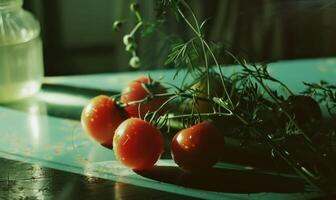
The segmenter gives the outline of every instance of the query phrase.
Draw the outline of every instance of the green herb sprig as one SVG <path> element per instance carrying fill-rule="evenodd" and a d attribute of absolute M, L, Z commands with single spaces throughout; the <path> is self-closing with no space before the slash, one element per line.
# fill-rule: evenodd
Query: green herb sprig
<path fill-rule="evenodd" d="M 225 76 L 214 50 L 206 39 L 202 29 L 208 20 L 200 21 L 185 0 L 156 0 L 156 8 L 159 12 L 158 17 L 160 21 L 164 20 L 165 13 L 171 11 L 176 17 L 176 21 L 189 28 L 193 35 L 190 39 L 178 41 L 172 48 L 165 62 L 166 65 L 173 65 L 177 68 L 175 76 L 179 76 L 179 71 L 186 70 L 181 86 L 164 83 L 170 90 L 167 94 L 157 95 L 152 95 L 132 103 L 145 102 L 153 98 L 169 97 L 157 111 L 148 114 L 144 117 L 160 127 L 166 126 L 170 129 L 171 121 L 178 121 L 181 127 L 186 127 L 203 120 L 231 119 L 239 121 L 238 125 L 230 136 L 238 137 L 243 145 L 248 145 L 249 141 L 255 141 L 262 144 L 272 154 L 284 161 L 294 171 L 311 185 L 327 193 L 334 193 L 336 189 L 336 172 L 332 166 L 336 163 L 335 132 L 335 128 L 332 124 L 329 129 L 324 131 L 314 129 L 315 126 L 323 122 L 319 121 L 306 125 L 309 127 L 299 125 L 295 116 L 288 107 L 288 99 L 269 86 L 269 82 L 275 83 L 280 87 L 284 89 L 288 96 L 296 96 L 283 82 L 269 75 L 266 64 L 249 64 L 246 60 L 238 58 L 228 51 L 223 56 L 228 56 L 241 66 L 242 70 L 230 76 Z M 335 86 L 322 81 L 318 84 L 305 83 L 307 90 L 302 93 L 308 97 L 313 97 L 326 104 L 330 116 L 335 122 L 336 98 Z M 164 115 L 158 115 L 159 111 L 172 102 L 182 105 L 188 105 L 178 109 L 170 110 Z M 143 20 L 137 10 L 136 15 L 139 21 L 131 32 L 131 36 L 142 26 Z M 301 143 L 300 149 L 291 148 L 290 142 L 293 138 Z M 204 102 L 211 107 L 210 111 L 205 112 L 200 109 L 200 102 Z M 302 151 L 316 159 L 315 163 L 309 162 L 307 158 L 301 155 Z M 281 128 L 278 124 L 279 119 L 283 119 L 285 123 Z M 194 86 L 201 83 L 206 87 L 200 89 Z M 221 93 L 212 93 L 217 88 L 221 88 Z M 185 81 L 191 74 L 193 81 Z M 316 130 L 312 136 L 308 130 Z M 217 78 L 217 84 L 211 84 Z M 323 145 L 317 141 L 324 140 Z"/>

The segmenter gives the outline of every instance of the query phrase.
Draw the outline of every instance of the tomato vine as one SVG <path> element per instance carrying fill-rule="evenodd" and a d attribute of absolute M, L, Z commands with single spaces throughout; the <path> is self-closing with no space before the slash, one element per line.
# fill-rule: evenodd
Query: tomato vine
<path fill-rule="evenodd" d="M 252 140 L 267 146 L 274 157 L 279 157 L 294 171 L 312 185 L 327 193 L 335 192 L 336 171 L 332 167 L 336 162 L 335 134 L 336 86 L 325 82 L 317 83 L 305 83 L 307 89 L 301 94 L 296 94 L 286 85 L 269 74 L 267 65 L 263 63 L 259 64 L 249 63 L 245 59 L 238 58 L 228 51 L 225 53 L 230 57 L 241 67 L 241 71 L 226 77 L 210 42 L 205 39 L 203 28 L 207 21 L 200 22 L 190 6 L 183 0 L 156 0 L 159 22 L 164 21 L 165 13 L 171 11 L 175 14 L 177 21 L 189 28 L 194 35 L 190 39 L 183 42 L 179 41 L 172 48 L 170 53 L 167 57 L 165 64 L 173 64 L 177 67 L 175 78 L 182 69 L 186 71 L 181 86 L 158 80 L 153 80 L 166 88 L 166 92 L 158 94 L 145 84 L 141 86 L 149 94 L 142 98 L 125 103 L 119 102 L 120 107 L 127 107 L 133 105 L 142 105 L 142 103 L 149 103 L 154 99 L 164 99 L 155 110 L 148 110 L 144 116 L 139 116 L 159 127 L 170 127 L 172 121 L 177 121 L 180 126 L 175 128 L 184 129 L 205 121 L 210 121 L 222 123 L 226 120 L 235 120 L 239 122 L 234 132 L 224 133 L 224 136 L 231 136 L 240 138 L 242 146 L 248 145 L 248 141 Z M 144 20 L 141 16 L 139 4 L 131 4 L 131 10 L 138 21 L 131 32 L 124 36 L 124 42 L 127 50 L 133 54 L 129 64 L 136 68 L 140 67 L 140 58 L 135 54 L 136 42 L 133 37 L 135 33 L 143 27 Z M 321 103 L 325 102 L 330 119 L 308 118 L 307 123 L 301 125 L 299 109 L 309 113 L 309 109 L 315 101 L 313 97 Z M 270 81 L 284 89 L 284 95 L 280 94 L 269 86 Z M 293 138 L 301 143 L 298 149 L 292 148 L 289 144 Z M 301 155 L 302 151 L 317 159 L 313 163 L 308 161 L 307 157 Z M 205 113 L 200 106 L 201 102 L 208 107 Z M 190 74 L 194 79 L 190 81 L 185 81 Z M 293 104 L 298 104 L 309 105 L 303 108 Z M 213 93 L 213 91 L 220 88 L 221 92 Z M 327 122 L 327 128 L 321 128 Z M 217 81 L 214 85 L 211 81 Z M 119 25 L 120 21 L 114 23 Z M 317 103 L 317 109 L 320 109 Z"/>

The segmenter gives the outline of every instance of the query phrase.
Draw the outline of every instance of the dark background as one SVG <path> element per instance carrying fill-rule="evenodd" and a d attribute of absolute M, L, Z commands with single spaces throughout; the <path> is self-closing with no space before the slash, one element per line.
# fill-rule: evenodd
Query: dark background
<path fill-rule="evenodd" d="M 224 43 L 234 54 L 241 55 L 250 61 L 275 61 L 285 59 L 291 59 L 335 56 L 336 50 L 336 0 L 255 0 L 251 1 L 241 0 L 214 0 L 204 1 L 198 0 L 191 3 L 200 20 L 210 19 L 206 27 L 207 38 L 212 41 L 219 41 Z M 127 32 L 134 23 L 134 18 L 129 11 L 129 3 L 134 2 L 129 0 L 53 0 L 49 1 L 37 0 L 26 0 L 23 7 L 32 12 L 41 23 L 44 46 L 45 71 L 47 76 L 54 75 L 79 74 L 113 72 L 130 70 L 128 64 L 129 54 L 125 52 L 122 40 L 123 34 Z M 156 69 L 164 67 L 162 63 L 170 44 L 158 33 L 154 33 L 140 42 L 139 53 L 144 64 L 143 69 Z M 156 4 L 154 0 L 141 1 L 141 10 L 146 20 L 153 20 L 155 15 L 154 9 Z M 127 24 L 121 32 L 114 32 L 111 25 L 115 19 L 128 19 Z M 172 17 L 170 26 L 165 28 L 169 31 L 179 33 L 180 28 Z"/>

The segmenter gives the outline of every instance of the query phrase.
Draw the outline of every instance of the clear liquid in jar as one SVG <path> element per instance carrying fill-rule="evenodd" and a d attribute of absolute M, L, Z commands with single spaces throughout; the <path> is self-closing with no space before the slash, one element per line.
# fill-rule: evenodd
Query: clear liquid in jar
<path fill-rule="evenodd" d="M 41 39 L 37 37 L 27 42 L 0 46 L 0 102 L 8 102 L 21 99 L 27 97 L 31 96 L 38 92 L 41 86 L 42 79 L 44 74 L 43 68 L 42 45 Z"/>

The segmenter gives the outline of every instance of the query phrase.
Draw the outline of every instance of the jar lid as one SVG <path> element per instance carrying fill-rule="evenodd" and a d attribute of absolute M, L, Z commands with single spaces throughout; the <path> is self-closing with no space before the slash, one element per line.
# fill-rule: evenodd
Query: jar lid
<path fill-rule="evenodd" d="M 21 5 L 23 2 L 23 0 L 0 0 L 0 46 L 10 45 L 17 44 L 29 41 L 34 38 L 38 36 L 40 32 L 40 27 L 38 22 L 32 14 L 25 10 L 21 9 Z"/>

